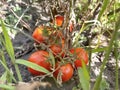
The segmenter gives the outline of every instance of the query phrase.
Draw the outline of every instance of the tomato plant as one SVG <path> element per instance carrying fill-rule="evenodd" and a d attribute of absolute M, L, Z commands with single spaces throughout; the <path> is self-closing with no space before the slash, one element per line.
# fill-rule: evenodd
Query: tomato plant
<path fill-rule="evenodd" d="M 60 63 L 57 63 L 56 65 L 56 69 L 58 66 L 59 68 L 54 72 L 54 76 L 57 78 L 60 73 L 61 77 L 61 78 L 63 82 L 65 82 L 71 79 L 73 75 L 74 71 L 74 70 L 71 64 L 69 63 L 66 64 L 59 67 L 59 66 L 57 65 Z"/>
<path fill-rule="evenodd" d="M 47 58 L 49 57 L 49 53 L 45 51 L 41 50 L 39 51 L 35 51 L 37 52 L 32 53 L 28 59 L 29 61 L 39 65 L 45 68 L 50 71 L 51 66 L 49 62 L 47 61 L 48 59 Z M 45 73 L 34 70 L 33 69 L 28 67 L 28 71 L 33 75 L 44 75 Z"/>
<path fill-rule="evenodd" d="M 58 30 L 56 31 L 51 34 L 50 43 L 51 44 L 56 44 L 60 46 L 62 48 L 64 48 L 65 44 L 65 39 L 61 31 Z"/>
<path fill-rule="evenodd" d="M 86 65 L 88 62 L 88 53 L 82 48 L 73 48 L 69 51 L 75 56 L 76 56 L 76 58 L 75 62 L 74 62 L 76 67 L 82 67 L 82 59 Z"/>

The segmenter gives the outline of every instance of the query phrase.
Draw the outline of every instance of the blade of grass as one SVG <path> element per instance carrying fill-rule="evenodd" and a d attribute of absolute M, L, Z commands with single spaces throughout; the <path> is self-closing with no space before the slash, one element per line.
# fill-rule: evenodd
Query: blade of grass
<path fill-rule="evenodd" d="M 4 56 L 4 52 L 2 50 L 1 52 L 1 59 L 5 66 L 7 67 L 7 64 Z M 10 83 L 12 82 L 12 79 L 9 73 L 7 71 L 7 75 L 5 75 L 6 77 L 6 81 Z"/>
<path fill-rule="evenodd" d="M 15 83 L 16 81 L 16 80 L 13 75 L 5 64 L 0 60 L 0 62 L 3 66 L 7 72 L 10 76 L 9 79 L 11 77 Z"/>
<path fill-rule="evenodd" d="M 102 78 L 102 74 L 104 70 L 106 64 L 109 58 L 110 53 L 112 49 L 115 39 L 115 38 L 120 27 L 120 17 L 119 15 L 118 20 L 115 24 L 115 29 L 111 39 L 109 43 L 108 49 L 107 49 L 104 60 L 103 59 L 103 64 L 101 66 L 100 70 L 100 74 L 97 78 L 93 88 L 93 90 L 99 90 L 100 84 Z"/>
<path fill-rule="evenodd" d="M 75 46 L 78 42 L 81 32 L 85 30 L 84 29 L 85 23 L 83 22 L 82 26 L 77 36 L 76 37 L 74 43 L 73 41 L 73 46 Z"/>
<path fill-rule="evenodd" d="M 103 78 L 100 85 L 100 90 L 109 90 L 110 89 L 109 86 L 108 82 Z"/>
<path fill-rule="evenodd" d="M 83 64 L 82 68 L 78 68 L 78 74 L 81 85 L 83 89 L 84 90 L 90 90 L 90 77 L 85 64 L 82 59 L 82 66 Z"/>
<path fill-rule="evenodd" d="M 0 57 L 4 64 L 7 65 L 4 55 L 3 49 L 2 51 L 0 48 Z"/>
<path fill-rule="evenodd" d="M 19 81 L 22 81 L 22 78 L 20 73 L 19 68 L 17 64 L 15 64 L 15 58 L 13 46 L 7 31 L 4 24 L 2 20 L 1 19 L 1 23 L 4 37 L 5 41 L 5 47 L 10 57 L 12 62 L 15 67 L 15 68 Z"/>
<path fill-rule="evenodd" d="M 11 59 L 15 58 L 14 57 L 14 51 L 13 46 L 7 31 L 2 20 L 1 19 L 2 28 L 4 37 L 5 43 L 4 43 L 7 51 Z M 14 62 L 13 61 L 13 63 L 14 63 Z"/>
<path fill-rule="evenodd" d="M 15 63 L 17 64 L 21 64 L 31 68 L 38 71 L 43 72 L 47 74 L 50 73 L 48 70 L 43 67 L 40 66 L 34 63 L 30 62 L 26 60 L 21 59 L 17 59 Z"/>
<path fill-rule="evenodd" d="M 93 53 L 105 51 L 109 48 L 107 47 L 95 48 L 88 48 L 90 47 L 86 48 L 89 52 L 90 50 L 92 54 Z"/>
<path fill-rule="evenodd" d="M 101 6 L 101 11 L 100 11 L 98 16 L 98 20 L 100 20 L 101 17 L 107 8 L 108 4 L 109 6 L 110 0 L 104 0 L 103 3 L 102 8 Z"/>
<path fill-rule="evenodd" d="M 116 65 L 115 70 L 115 90 L 119 90 L 119 84 L 118 86 L 119 82 L 118 79 L 119 81 L 118 76 L 118 57 L 119 59 L 118 55 L 119 57 L 118 53 L 119 53 L 117 49 L 118 48 L 115 48 L 114 52 L 115 52 Z M 117 47 L 118 47 L 117 44 L 116 40 L 115 42 L 115 47 Z"/>
<path fill-rule="evenodd" d="M 119 86 L 118 83 L 119 85 L 118 76 L 118 64 L 119 56 L 118 52 L 119 54 L 117 47 L 118 49 L 118 41 L 117 43 L 118 36 L 118 32 L 117 35 L 115 37 L 115 41 L 114 45 L 115 47 L 114 52 L 115 56 L 114 54 L 116 62 L 115 73 L 115 90 L 119 90 Z M 117 2 L 115 0 L 114 5 L 114 12 L 115 22 L 117 20 L 116 15 L 116 10 L 115 12 L 116 8 L 116 4 Z"/>
<path fill-rule="evenodd" d="M 3 82 L 7 81 L 7 77 L 6 79 L 8 73 L 6 72 L 8 71 L 5 71 L 0 78 L 0 81 L 4 81 Z"/>
<path fill-rule="evenodd" d="M 2 84 L 0 84 L 0 89 L 5 90 L 3 89 L 8 90 L 15 90 L 15 87 L 13 86 Z"/>

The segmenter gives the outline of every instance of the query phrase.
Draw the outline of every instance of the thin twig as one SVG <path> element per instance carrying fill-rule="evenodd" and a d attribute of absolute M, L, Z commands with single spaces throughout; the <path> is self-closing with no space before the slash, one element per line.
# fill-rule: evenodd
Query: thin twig
<path fill-rule="evenodd" d="M 24 21 L 21 19 L 20 20 L 21 24 L 30 31 L 31 31 L 31 29 L 29 25 Z M 21 18 L 10 8 L 9 9 L 14 15 L 17 19 Z"/>
<path fill-rule="evenodd" d="M 23 13 L 18 20 L 18 21 L 14 27 L 15 29 L 19 23 L 22 19 L 22 18 L 27 11 L 28 11 L 29 7 L 28 5 L 27 7 L 24 11 Z"/>

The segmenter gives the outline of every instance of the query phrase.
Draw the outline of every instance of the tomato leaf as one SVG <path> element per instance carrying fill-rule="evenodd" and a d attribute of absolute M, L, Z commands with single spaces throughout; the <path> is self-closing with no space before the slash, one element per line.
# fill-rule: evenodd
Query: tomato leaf
<path fill-rule="evenodd" d="M 15 63 L 24 65 L 38 71 L 43 72 L 47 74 L 48 73 L 50 73 L 48 70 L 43 67 L 40 66 L 36 64 L 26 60 L 21 59 L 17 59 Z"/>
<path fill-rule="evenodd" d="M 49 34 L 49 30 L 48 32 L 47 28 L 44 28 L 43 30 L 43 34 L 44 36 L 48 36 Z"/>
<path fill-rule="evenodd" d="M 80 68 L 78 68 L 78 74 L 81 85 L 83 89 L 84 90 L 89 90 L 90 84 L 90 77 L 87 70 L 85 63 L 84 63 L 82 59 L 82 67 Z"/>

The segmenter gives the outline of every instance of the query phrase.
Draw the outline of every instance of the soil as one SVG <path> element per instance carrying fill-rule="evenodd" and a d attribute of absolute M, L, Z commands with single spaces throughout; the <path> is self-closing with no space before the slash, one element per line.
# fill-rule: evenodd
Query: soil
<path fill-rule="evenodd" d="M 16 38 L 12 40 L 14 48 L 15 48 L 15 52 L 16 58 L 19 58 L 27 60 L 30 54 L 35 51 L 35 49 L 33 45 L 34 43 L 34 41 L 27 37 L 27 36 L 20 32 L 19 31 L 15 37 Z M 107 90 L 114 90 L 115 86 L 115 61 L 113 57 L 113 55 L 111 55 L 110 58 L 109 62 L 107 63 L 106 68 L 104 71 L 104 72 L 103 76 L 108 83 L 110 88 L 108 89 L 104 89 Z M 103 55 L 104 57 L 104 52 L 100 53 L 94 53 L 92 56 L 91 63 L 92 61 L 91 66 L 92 66 L 90 70 L 91 80 L 91 85 L 92 87 L 95 81 L 95 79 L 99 74 L 99 70 L 100 66 L 102 63 L 103 57 L 104 59 Z M 52 86 L 53 87 L 41 88 L 41 90 L 72 90 L 73 87 L 76 86 L 76 81 L 73 79 L 66 83 L 64 83 L 62 87 L 57 87 L 53 79 L 48 77 L 47 77 L 43 80 L 46 81 L 51 82 Z M 40 20 L 39 21 L 36 25 L 36 22 L 39 16 L 42 12 L 38 11 L 41 9 L 37 7 L 37 5 L 40 6 L 37 4 L 35 5 L 33 5 L 33 6 L 29 12 L 26 12 L 32 15 L 32 19 L 30 20 L 31 22 L 29 23 L 32 30 L 37 26 L 38 23 L 38 25 L 41 24 L 46 23 L 49 19 L 48 17 L 45 21 L 44 19 Z M 31 81 L 31 80 L 33 76 L 28 72 L 27 67 L 23 66 L 24 65 L 19 65 L 19 66 L 23 80 L 24 82 L 28 82 Z M 8 56 L 6 54 L 6 58 L 8 65 L 13 71 L 14 73 L 14 69 L 10 61 Z M 4 70 L 3 66 L 0 63 L 0 77 L 3 74 Z M 24 30 L 24 32 L 30 35 L 33 31 Z M 120 88 L 120 76 L 119 78 L 119 90 Z M 119 77 L 120 75 L 120 65 L 119 67 Z M 14 74 L 15 76 L 17 75 L 15 74 Z"/>

